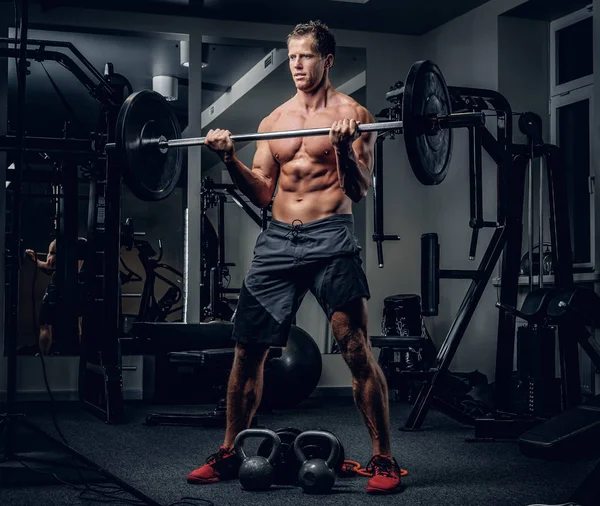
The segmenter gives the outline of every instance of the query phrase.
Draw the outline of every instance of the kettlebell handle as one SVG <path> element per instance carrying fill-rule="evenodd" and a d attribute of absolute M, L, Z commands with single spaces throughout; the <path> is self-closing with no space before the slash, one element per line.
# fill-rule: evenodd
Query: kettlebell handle
<path fill-rule="evenodd" d="M 273 440 L 273 446 L 267 460 L 273 465 L 278 457 L 281 449 L 281 440 L 278 434 L 271 430 L 267 429 L 247 429 L 240 432 L 235 438 L 234 445 L 236 452 L 241 458 L 243 460 L 247 459 L 248 457 L 244 450 L 243 445 L 244 441 L 249 438 L 256 438 L 260 437 Z"/>
<path fill-rule="evenodd" d="M 329 432 L 316 430 L 309 430 L 311 431 L 306 431 L 297 436 L 294 442 L 294 451 L 299 461 L 304 463 L 308 460 L 303 451 L 301 444 L 306 438 L 313 437 L 323 439 L 327 439 L 330 443 L 330 453 L 326 461 L 329 468 L 332 470 L 339 457 L 340 447 L 340 443 L 336 436 Z"/>

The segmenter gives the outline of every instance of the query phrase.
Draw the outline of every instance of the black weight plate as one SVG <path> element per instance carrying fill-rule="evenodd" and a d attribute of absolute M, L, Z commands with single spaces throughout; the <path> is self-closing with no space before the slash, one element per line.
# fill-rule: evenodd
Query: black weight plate
<path fill-rule="evenodd" d="M 182 166 L 181 150 L 170 148 L 163 154 L 156 144 L 149 145 L 143 141 L 164 137 L 168 140 L 178 139 L 181 135 L 179 123 L 174 113 L 163 96 L 151 90 L 144 90 L 132 94 L 125 101 L 119 112 L 115 139 L 117 150 L 122 154 L 123 176 L 125 182 L 135 196 L 146 201 L 157 201 L 168 197 L 175 187 L 180 177 Z"/>
<path fill-rule="evenodd" d="M 427 60 L 417 62 L 412 65 L 406 80 L 402 109 L 403 132 L 408 158 L 415 176 L 423 185 L 436 185 L 442 182 L 446 177 L 451 157 L 452 147 L 452 130 L 447 128 L 428 133 L 426 126 L 425 116 L 438 116 L 451 114 L 451 107 L 450 96 L 443 76 L 439 68 L 431 61 Z"/>

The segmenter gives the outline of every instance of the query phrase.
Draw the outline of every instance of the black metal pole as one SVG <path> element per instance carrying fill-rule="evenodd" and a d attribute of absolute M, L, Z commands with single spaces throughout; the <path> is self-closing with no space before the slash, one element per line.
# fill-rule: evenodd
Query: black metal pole
<path fill-rule="evenodd" d="M 104 306 L 107 337 L 103 341 L 102 359 L 106 376 L 106 385 L 107 405 L 106 422 L 111 423 L 120 423 L 124 421 L 124 407 L 122 385 L 120 344 L 120 319 L 121 305 L 119 267 L 120 257 L 121 199 L 122 178 L 120 166 L 109 157 L 106 163 L 106 177 L 105 196 L 106 208 L 104 242 L 105 248 L 104 253 Z M 107 137 L 110 141 L 114 140 L 118 110 L 112 107 L 108 113 Z"/>
<path fill-rule="evenodd" d="M 78 247 L 77 243 L 78 233 L 78 198 L 77 165 L 70 160 L 66 160 L 62 166 L 63 178 L 59 217 L 60 227 L 60 234 L 57 239 L 57 286 L 59 297 L 59 302 L 57 310 L 56 335 L 60 336 L 58 342 L 62 354 L 71 354 L 77 350 L 78 342 L 78 313 L 73 309 L 79 306 L 77 298 L 78 268 Z"/>
<path fill-rule="evenodd" d="M 548 187 L 550 210 L 550 229 L 553 257 L 555 288 L 569 288 L 573 286 L 573 263 L 567 190 L 566 169 L 562 153 L 557 146 L 547 144 L 543 148 L 543 154 L 546 164 L 548 179 Z M 581 401 L 581 391 L 577 341 L 571 334 L 571 329 L 564 325 L 560 325 L 558 329 L 558 339 L 560 354 L 563 410 L 576 406 Z"/>
<path fill-rule="evenodd" d="M 373 172 L 373 195 L 374 217 L 374 239 L 376 243 L 378 267 L 382 268 L 384 266 L 383 251 L 382 245 L 384 232 L 383 177 L 383 144 L 386 136 L 378 136 L 376 143 L 375 155 L 376 154 L 374 171 Z"/>
<path fill-rule="evenodd" d="M 249 206 L 237 192 L 234 188 L 227 188 L 226 191 L 234 200 L 246 213 L 258 226 L 262 228 L 263 224 L 262 217 L 257 214 L 252 207 Z"/>
<path fill-rule="evenodd" d="M 500 282 L 500 305 L 516 309 L 518 296 L 518 282 L 521 253 L 523 225 L 522 219 L 525 187 L 525 180 L 528 161 L 527 156 L 518 156 L 513 163 L 507 163 L 499 168 L 501 184 L 512 192 L 504 195 L 509 201 L 502 205 L 506 211 L 507 242 L 503 255 Z M 494 392 L 496 409 L 510 411 L 510 389 L 513 367 L 515 339 L 515 327 L 516 323 L 514 313 L 501 307 L 499 308 L 496 353 L 495 386 Z"/>
<path fill-rule="evenodd" d="M 431 380 L 425 382 L 419 393 L 415 403 L 404 426 L 405 430 L 417 430 L 421 428 L 433 398 L 433 391 L 438 381 L 447 371 L 489 280 L 506 242 L 506 228 L 497 228 L 481 261 L 479 269 L 481 275 L 472 282 L 454 319 L 446 337 L 439 351 L 433 366 L 435 371 Z"/>
<path fill-rule="evenodd" d="M 219 274 L 221 273 L 221 269 L 225 266 L 225 211 L 226 195 L 219 195 L 218 198 L 219 205 L 218 208 L 218 233 L 219 243 L 218 262 Z"/>
<path fill-rule="evenodd" d="M 470 204 L 470 223 L 474 225 L 477 221 L 478 215 L 477 216 L 476 195 L 476 186 L 475 163 L 475 134 L 476 128 L 468 128 L 469 140 L 469 180 L 470 184 L 469 188 Z"/>
<path fill-rule="evenodd" d="M 16 142 L 21 150 L 15 160 L 15 177 L 12 184 L 13 193 L 12 220 L 12 226 L 9 250 L 10 265 L 9 284 L 9 293 L 10 309 L 8 315 L 8 323 L 6 344 L 7 362 L 7 396 L 6 409 L 8 416 L 5 438 L 5 458 L 12 460 L 15 455 L 14 417 L 16 406 L 17 347 L 18 336 L 19 304 L 21 257 L 21 197 L 23 174 L 25 167 L 25 154 L 24 147 L 26 112 L 26 84 L 27 70 L 26 47 L 28 24 L 28 1 L 21 2 L 19 59 L 17 66 L 17 76 L 18 80 L 17 93 Z"/>

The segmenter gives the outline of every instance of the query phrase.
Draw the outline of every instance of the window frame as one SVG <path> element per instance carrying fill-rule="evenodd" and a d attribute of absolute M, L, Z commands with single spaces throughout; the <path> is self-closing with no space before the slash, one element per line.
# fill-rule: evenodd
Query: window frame
<path fill-rule="evenodd" d="M 594 84 L 594 73 L 565 83 L 557 84 L 557 75 L 556 73 L 558 66 L 556 50 L 556 42 L 557 32 L 561 30 L 586 19 L 593 16 L 593 3 L 581 9 L 563 17 L 553 21 L 550 24 L 550 96 L 553 97 L 569 92 L 575 89 Z"/>
<path fill-rule="evenodd" d="M 593 150 L 593 127 L 594 123 L 593 118 L 594 113 L 593 98 L 593 84 L 588 86 L 574 90 L 566 94 L 560 95 L 551 99 L 550 112 L 550 124 L 551 143 L 557 145 L 559 136 L 558 127 L 558 109 L 568 105 L 588 100 L 589 114 L 589 146 L 590 154 L 589 181 L 588 185 L 591 191 L 589 191 L 590 207 L 590 226 L 589 230 L 590 238 L 590 262 L 573 263 L 574 268 L 589 270 L 595 270 L 595 256 L 596 250 L 594 236 L 595 238 L 595 206 L 594 185 L 595 177 L 592 154 Z"/>

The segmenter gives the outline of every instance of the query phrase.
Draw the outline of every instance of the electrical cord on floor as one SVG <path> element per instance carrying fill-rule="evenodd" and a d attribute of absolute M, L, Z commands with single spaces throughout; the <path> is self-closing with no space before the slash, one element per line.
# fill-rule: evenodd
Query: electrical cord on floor
<path fill-rule="evenodd" d="M 24 461 L 18 460 L 23 466 L 33 472 L 51 476 L 61 484 L 73 490 L 79 491 L 78 497 L 84 501 L 118 505 L 142 506 L 148 503 L 138 499 L 129 499 L 117 496 L 130 493 L 116 484 L 92 484 L 85 480 L 80 471 L 94 471 L 101 475 L 100 470 L 90 466 L 78 464 L 74 468 L 78 474 L 83 487 L 72 484 L 58 477 L 56 473 L 37 470 L 27 465 Z M 44 356 L 39 349 L 45 386 L 50 399 L 50 406 L 53 424 L 64 445 L 74 451 L 61 430 L 58 423 L 55 410 L 55 400 L 49 384 Z M 37 322 L 36 313 L 35 288 L 38 272 L 37 253 L 34 251 L 34 273 L 31 290 L 32 300 L 32 320 L 34 324 L 34 334 L 39 344 L 40 330 Z M 215 506 L 211 500 L 189 497 L 183 497 L 178 501 L 169 504 L 166 506 L 195 506 L 200 505 Z M 71 455 L 74 461 L 76 456 Z"/>

